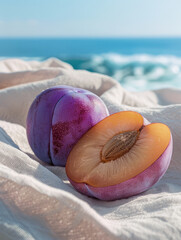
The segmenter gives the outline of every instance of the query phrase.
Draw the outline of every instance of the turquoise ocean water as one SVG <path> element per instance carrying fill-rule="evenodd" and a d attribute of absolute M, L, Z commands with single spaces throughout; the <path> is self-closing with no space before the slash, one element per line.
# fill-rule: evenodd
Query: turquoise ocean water
<path fill-rule="evenodd" d="M 73 65 L 74 69 L 84 69 L 94 72 L 106 74 L 112 77 L 118 81 L 127 89 L 133 91 L 139 91 L 171 87 L 177 88 L 181 88 L 181 38 L 146 38 L 98 39 L 60 39 L 57 38 L 53 39 L 0 39 L 0 59 L 16 57 L 27 60 L 44 60 L 50 57 L 56 57 Z"/>

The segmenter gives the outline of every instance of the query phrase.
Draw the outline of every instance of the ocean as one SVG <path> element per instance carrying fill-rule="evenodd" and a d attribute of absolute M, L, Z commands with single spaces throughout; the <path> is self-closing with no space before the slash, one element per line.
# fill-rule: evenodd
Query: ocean
<path fill-rule="evenodd" d="M 42 61 L 50 57 L 55 57 L 69 63 L 76 69 L 84 69 L 92 72 L 96 72 L 108 75 L 120 82 L 123 87 L 131 91 L 140 91 L 171 87 L 174 88 L 181 88 L 181 38 L 122 38 L 118 39 L 104 38 L 96 39 L 92 38 L 88 39 L 58 38 L 38 38 L 10 39 L 0 38 L 0 59 L 16 57 L 30 61 L 31 60 L 37 60 Z"/>

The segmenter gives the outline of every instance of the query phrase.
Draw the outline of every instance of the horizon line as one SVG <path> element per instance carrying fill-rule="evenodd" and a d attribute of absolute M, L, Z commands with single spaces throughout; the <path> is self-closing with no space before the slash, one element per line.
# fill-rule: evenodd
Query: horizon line
<path fill-rule="evenodd" d="M 177 35 L 169 36 L 165 35 L 165 36 L 146 36 L 142 35 L 144 36 L 0 36 L 0 40 L 3 39 L 168 39 L 181 38 L 181 35 Z"/>

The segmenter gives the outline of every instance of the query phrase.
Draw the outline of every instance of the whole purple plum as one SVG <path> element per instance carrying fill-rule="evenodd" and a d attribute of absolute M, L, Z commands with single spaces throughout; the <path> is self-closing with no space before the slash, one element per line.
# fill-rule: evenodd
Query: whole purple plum
<path fill-rule="evenodd" d="M 56 86 L 44 91 L 37 96 L 30 107 L 27 118 L 27 135 L 29 143 L 36 156 L 43 161 L 47 163 L 59 166 L 65 166 L 67 158 L 74 145 L 81 137 L 85 133 L 93 126 L 104 118 L 108 116 L 108 111 L 103 101 L 98 96 L 87 90 L 65 86 Z"/>

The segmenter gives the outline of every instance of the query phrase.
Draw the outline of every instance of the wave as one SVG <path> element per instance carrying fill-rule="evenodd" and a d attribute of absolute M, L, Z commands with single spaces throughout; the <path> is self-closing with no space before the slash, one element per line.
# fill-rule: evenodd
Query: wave
<path fill-rule="evenodd" d="M 127 56 L 113 53 L 107 54 L 95 55 L 85 58 L 66 58 L 65 60 L 71 64 L 77 69 L 84 69 L 92 72 L 96 72 L 108 75 L 112 77 L 121 83 L 123 87 L 131 91 L 142 91 L 146 90 L 173 87 L 181 88 L 181 58 L 173 56 L 168 56 L 162 55 L 158 56 L 146 55 L 144 54 Z"/>

